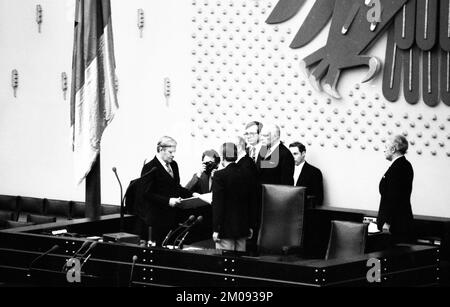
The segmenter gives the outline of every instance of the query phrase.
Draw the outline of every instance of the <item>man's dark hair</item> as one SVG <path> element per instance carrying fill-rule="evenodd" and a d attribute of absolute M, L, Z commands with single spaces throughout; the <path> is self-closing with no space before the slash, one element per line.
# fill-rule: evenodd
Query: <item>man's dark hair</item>
<path fill-rule="evenodd" d="M 304 145 L 302 143 L 298 142 L 294 142 L 290 144 L 289 147 L 289 148 L 293 147 L 297 147 L 298 148 L 300 153 L 302 153 L 306 151 L 306 149 Z"/>
<path fill-rule="evenodd" d="M 228 162 L 235 162 L 237 159 L 237 146 L 233 143 L 229 142 L 222 144 L 222 155 L 224 160 Z"/>
<path fill-rule="evenodd" d="M 245 129 L 247 129 L 252 126 L 255 125 L 257 126 L 257 132 L 259 135 L 263 127 L 263 124 L 260 122 L 256 121 L 252 121 L 248 123 L 245 127 Z"/>
<path fill-rule="evenodd" d="M 218 153 L 215 150 L 212 149 L 208 150 L 207 150 L 202 153 L 202 161 L 206 155 L 207 156 L 210 157 L 214 159 L 214 163 L 218 165 L 220 162 L 220 157 Z"/>

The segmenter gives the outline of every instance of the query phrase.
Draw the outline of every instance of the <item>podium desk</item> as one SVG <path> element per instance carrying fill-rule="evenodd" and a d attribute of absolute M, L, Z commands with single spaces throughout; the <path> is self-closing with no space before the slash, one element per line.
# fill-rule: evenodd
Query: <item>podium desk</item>
<path fill-rule="evenodd" d="M 67 273 L 61 270 L 65 263 L 85 241 L 84 237 L 73 236 L 75 232 L 84 236 L 90 236 L 117 231 L 119 226 L 119 215 L 104 216 L 97 220 L 86 219 L 62 222 L 54 224 L 29 226 L 20 229 L 0 230 L 0 282 L 28 285 L 87 286 L 192 286 L 211 287 L 246 286 L 256 287 L 267 286 L 292 286 L 315 287 L 340 286 L 361 286 L 432 285 L 437 284 L 439 275 L 437 268 L 439 257 L 439 248 L 431 246 L 417 245 L 399 245 L 387 250 L 379 251 L 347 259 L 322 260 L 318 259 L 301 259 L 290 256 L 269 255 L 257 257 L 249 257 L 240 253 L 224 252 L 213 249 L 178 250 L 156 247 L 148 247 L 124 243 L 99 242 L 91 251 L 91 256 L 84 264 L 80 275 L 81 283 L 67 281 Z M 381 267 L 381 282 L 368 282 L 366 276 L 369 269 L 367 265 L 369 259 L 379 259 Z M 64 227 L 72 236 L 56 236 L 49 234 L 51 230 L 61 229 Z M 56 244 L 60 247 L 34 262 L 30 269 L 30 262 Z M 133 221 L 134 216 L 126 216 L 125 224 L 128 228 Z M 131 280 L 130 275 L 134 256 L 137 256 Z"/>

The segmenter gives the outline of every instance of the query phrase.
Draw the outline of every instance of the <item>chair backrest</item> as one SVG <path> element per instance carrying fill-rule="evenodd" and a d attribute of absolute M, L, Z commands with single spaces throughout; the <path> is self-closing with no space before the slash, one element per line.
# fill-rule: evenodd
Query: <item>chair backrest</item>
<path fill-rule="evenodd" d="M 116 214 L 120 213 L 120 206 L 114 205 L 101 205 L 101 214 L 104 215 Z"/>
<path fill-rule="evenodd" d="M 58 217 L 65 217 L 63 218 L 68 219 L 70 218 L 71 208 L 71 203 L 68 201 L 64 200 L 44 199 L 45 209 L 45 211 L 46 215 Z"/>
<path fill-rule="evenodd" d="M 34 223 L 28 222 L 10 221 L 6 221 L 6 228 L 16 228 L 29 226 L 34 225 Z"/>
<path fill-rule="evenodd" d="M 44 214 L 44 200 L 40 198 L 19 196 L 18 199 L 18 207 L 20 212 L 23 213 L 27 213 Z"/>
<path fill-rule="evenodd" d="M 56 222 L 56 217 L 50 216 L 45 216 L 39 215 L 29 214 L 28 213 L 26 222 L 28 223 L 39 224 L 53 223 Z"/>
<path fill-rule="evenodd" d="M 14 218 L 14 212 L 5 211 L 1 211 L 0 209 L 0 221 L 2 221 L 13 220 Z"/>
<path fill-rule="evenodd" d="M 71 202 L 71 219 L 85 218 L 85 204 L 84 202 L 72 201 Z"/>
<path fill-rule="evenodd" d="M 262 184 L 262 203 L 261 222 L 258 239 L 258 247 L 260 252 L 268 254 L 272 253 L 279 254 L 283 253 L 285 248 L 298 247 L 299 249 L 302 245 L 305 192 L 305 187 L 298 187 L 290 186 Z"/>
<path fill-rule="evenodd" d="M 368 223 L 361 223 L 333 220 L 331 223 L 331 228 L 327 251 L 326 254 L 325 259 L 342 258 L 350 257 L 364 254 L 366 241 L 368 232 Z"/>
<path fill-rule="evenodd" d="M 16 212 L 17 210 L 17 198 L 16 196 L 4 195 L 0 195 L 0 210 L 5 211 L 11 211 Z"/>

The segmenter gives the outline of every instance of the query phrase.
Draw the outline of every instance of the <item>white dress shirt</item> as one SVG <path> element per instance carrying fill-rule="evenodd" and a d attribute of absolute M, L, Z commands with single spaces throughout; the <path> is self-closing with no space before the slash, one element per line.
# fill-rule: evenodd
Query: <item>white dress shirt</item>
<path fill-rule="evenodd" d="M 294 186 L 295 186 L 302 171 L 303 167 L 305 163 L 305 161 L 304 161 L 298 165 L 295 166 L 293 180 L 294 178 Z"/>
<path fill-rule="evenodd" d="M 174 177 L 174 174 L 172 168 L 171 168 L 169 163 L 168 163 L 163 160 L 157 155 L 157 158 L 164 168 L 168 173 L 171 177 Z"/>

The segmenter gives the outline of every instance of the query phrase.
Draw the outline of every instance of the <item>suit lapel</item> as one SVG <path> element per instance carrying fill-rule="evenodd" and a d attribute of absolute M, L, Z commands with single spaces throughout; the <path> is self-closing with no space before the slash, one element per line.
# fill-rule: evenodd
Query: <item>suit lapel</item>
<path fill-rule="evenodd" d="M 168 178 L 172 180 L 176 180 L 177 175 L 177 171 L 173 165 L 173 163 L 170 163 L 170 165 L 172 169 L 174 176 L 174 177 L 171 176 L 166 169 L 161 163 L 158 158 L 155 157 L 155 158 L 157 162 L 158 168 L 160 168 L 161 172 Z"/>

